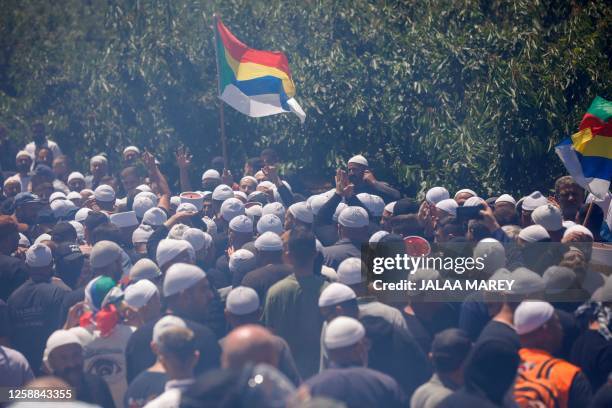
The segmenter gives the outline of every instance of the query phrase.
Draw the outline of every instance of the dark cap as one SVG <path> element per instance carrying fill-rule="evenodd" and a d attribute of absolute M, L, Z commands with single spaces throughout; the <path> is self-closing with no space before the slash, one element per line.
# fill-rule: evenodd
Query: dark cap
<path fill-rule="evenodd" d="M 54 180 L 55 176 L 52 169 L 48 166 L 43 164 L 40 164 L 36 166 L 34 170 L 34 174 L 38 176 L 43 176 Z"/>
<path fill-rule="evenodd" d="M 17 208 L 21 206 L 22 205 L 30 203 L 41 203 L 41 202 L 40 198 L 36 195 L 30 192 L 22 192 L 17 194 L 14 198 L 14 207 Z"/>
<path fill-rule="evenodd" d="M 97 211 L 92 211 L 88 213 L 86 218 L 83 222 L 84 226 L 91 231 L 100 225 L 106 223 L 110 222 L 109 217 L 105 214 L 101 212 Z"/>
<path fill-rule="evenodd" d="M 454 328 L 450 328 L 440 332 L 435 336 L 431 347 L 432 361 L 437 371 L 444 372 L 454 371 L 459 368 L 471 350 L 472 344 L 470 339 L 466 333 L 462 330 Z"/>
<path fill-rule="evenodd" d="M 75 241 L 77 237 L 76 229 L 68 222 L 59 222 L 52 228 L 51 235 L 53 241 L 57 243 L 68 241 Z"/>

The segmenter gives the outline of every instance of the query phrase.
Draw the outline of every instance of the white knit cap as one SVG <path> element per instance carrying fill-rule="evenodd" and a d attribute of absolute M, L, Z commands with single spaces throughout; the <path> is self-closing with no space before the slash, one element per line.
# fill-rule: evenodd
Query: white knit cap
<path fill-rule="evenodd" d="M 34 159 L 33 155 L 28 152 L 25 150 L 19 150 L 16 155 L 16 159 L 22 156 L 26 156 L 30 158 L 30 159 Z"/>
<path fill-rule="evenodd" d="M 77 208 L 75 204 L 71 201 L 63 198 L 58 198 L 51 202 L 50 202 L 49 206 L 53 213 L 54 217 L 58 218 L 62 218 L 67 216 L 71 211 Z"/>
<path fill-rule="evenodd" d="M 517 308 L 514 313 L 514 326 L 518 335 L 523 335 L 537 330 L 551 319 L 554 313 L 554 307 L 549 303 L 542 301 L 523 301 Z"/>
<path fill-rule="evenodd" d="M 327 349 L 336 349 L 355 345 L 365 337 L 365 328 L 359 321 L 353 318 L 344 316 L 340 316 L 333 319 L 328 325 L 325 331 L 324 338 L 324 343 Z"/>
<path fill-rule="evenodd" d="M 466 193 L 471 195 L 472 196 L 477 196 L 476 192 L 472 191 L 474 190 L 469 189 L 465 188 L 467 189 L 461 189 L 456 192 L 454 196 L 455 199 L 459 194 L 463 194 Z"/>
<path fill-rule="evenodd" d="M 106 157 L 101 155 L 95 155 L 90 159 L 90 163 L 92 164 L 97 162 L 102 163 L 107 163 L 108 161 Z"/>
<path fill-rule="evenodd" d="M 340 202 L 337 206 L 332 218 L 333 221 L 336 222 L 338 221 L 339 216 L 343 210 L 347 208 L 348 206 L 346 203 L 342 202 Z"/>
<path fill-rule="evenodd" d="M 29 240 L 24 234 L 20 233 L 19 234 L 19 240 L 18 245 L 21 246 L 28 247 L 30 246 L 30 242 Z"/>
<path fill-rule="evenodd" d="M 75 217 L 75 221 L 81 222 L 82 223 L 86 219 L 88 214 L 92 211 L 90 208 L 84 207 L 85 208 L 81 208 L 76 212 Z"/>
<path fill-rule="evenodd" d="M 356 197 L 362 202 L 373 217 L 381 217 L 385 206 L 384 200 L 379 196 L 367 193 L 359 193 Z"/>
<path fill-rule="evenodd" d="M 364 282 L 366 278 L 362 272 L 363 264 L 360 258 L 355 257 L 351 257 L 342 261 L 339 265 L 337 271 L 338 281 L 346 285 L 353 285 L 359 283 Z"/>
<path fill-rule="evenodd" d="M 266 189 L 274 189 L 276 186 L 271 182 L 267 180 L 263 181 L 258 184 L 258 190 L 261 191 L 259 188 Z"/>
<path fill-rule="evenodd" d="M 163 283 L 163 293 L 165 297 L 167 297 L 181 292 L 192 287 L 206 277 L 206 273 L 197 266 L 183 263 L 178 263 L 171 265 L 166 272 Z"/>
<path fill-rule="evenodd" d="M 85 178 L 83 174 L 75 171 L 76 172 L 71 172 L 68 177 L 67 180 L 68 184 L 71 181 L 76 179 L 85 180 Z"/>
<path fill-rule="evenodd" d="M 562 226 L 567 229 L 568 228 L 570 228 L 572 226 L 577 225 L 574 221 L 568 220 L 564 220 L 566 221 L 562 221 Z"/>
<path fill-rule="evenodd" d="M 361 207 L 353 206 L 349 206 L 340 213 L 338 219 L 338 223 L 343 226 L 349 228 L 359 228 L 367 226 L 369 223 L 369 218 L 366 210 Z"/>
<path fill-rule="evenodd" d="M 474 207 L 483 204 L 483 200 L 484 201 L 481 197 L 473 196 L 475 197 L 471 197 L 466 200 L 463 205 L 465 207 Z"/>
<path fill-rule="evenodd" d="M 151 226 L 144 224 L 142 224 L 132 232 L 132 243 L 135 244 L 144 243 L 148 242 L 148 240 L 153 233 L 154 232 Z"/>
<path fill-rule="evenodd" d="M 176 316 L 170 315 L 166 315 L 157 321 L 153 328 L 152 341 L 157 344 L 159 342 L 162 335 L 164 333 L 169 329 L 174 328 L 188 328 L 184 320 Z"/>
<path fill-rule="evenodd" d="M 495 201 L 495 204 L 503 202 L 512 203 L 510 204 L 516 205 L 516 201 L 511 195 L 507 194 L 502 194 L 502 195 L 498 197 Z"/>
<path fill-rule="evenodd" d="M 356 299 L 356 294 L 351 288 L 344 284 L 336 282 L 333 282 L 326 287 L 321 293 L 318 302 L 318 307 L 326 307 L 336 305 L 344 302 L 349 300 Z"/>
<path fill-rule="evenodd" d="M 255 240 L 254 244 L 255 248 L 259 251 L 282 251 L 283 247 L 282 241 L 278 234 L 269 231 L 262 234 Z"/>
<path fill-rule="evenodd" d="M 246 194 L 247 193 L 245 193 L 241 191 L 234 191 L 234 197 L 240 199 L 242 200 L 240 201 L 246 202 L 248 198 Z"/>
<path fill-rule="evenodd" d="M 94 191 L 94 196 L 97 201 L 104 202 L 114 202 L 115 198 L 115 192 L 114 190 L 111 186 L 105 184 L 98 186 Z"/>
<path fill-rule="evenodd" d="M 312 212 L 310 208 L 306 202 L 302 201 L 303 202 L 298 202 L 293 204 L 289 206 L 288 211 L 292 214 L 294 218 L 305 223 L 311 223 L 315 220 Z"/>
<path fill-rule="evenodd" d="M 258 182 L 256 178 L 252 176 L 245 176 L 240 179 L 240 183 L 241 185 L 243 181 L 247 181 L 247 180 L 252 182 L 253 183 L 258 184 Z"/>
<path fill-rule="evenodd" d="M 61 198 L 62 199 L 67 199 L 66 195 L 62 192 L 58 191 L 54 191 L 49 197 L 49 203 L 53 202 L 53 201 Z"/>
<path fill-rule="evenodd" d="M 530 243 L 540 241 L 547 239 L 550 239 L 550 235 L 548 233 L 545 228 L 540 225 L 535 224 L 522 229 L 519 233 L 518 237 L 523 240 Z"/>
<path fill-rule="evenodd" d="M 150 281 L 146 279 L 141 279 L 135 283 L 128 286 L 124 291 L 124 299 L 126 303 L 130 306 L 134 308 L 139 309 L 147 304 L 155 294 L 159 294 L 158 287 Z"/>
<path fill-rule="evenodd" d="M 69 220 L 71 221 L 68 221 L 74 228 L 76 232 L 77 236 L 77 238 L 79 241 L 83 241 L 84 239 L 84 226 L 79 222 L 73 220 Z"/>
<path fill-rule="evenodd" d="M 262 234 L 269 231 L 281 235 L 284 231 L 283 224 L 281 220 L 277 216 L 273 214 L 266 214 L 261 217 L 257 224 L 257 230 L 258 234 Z"/>
<path fill-rule="evenodd" d="M 528 211 L 534 211 L 537 207 L 548 204 L 548 199 L 544 196 L 538 191 L 536 191 L 527 196 L 523 198 L 522 205 L 522 209 Z"/>
<path fill-rule="evenodd" d="M 51 235 L 47 233 L 44 233 L 40 235 L 35 239 L 34 244 L 42 243 L 44 241 L 51 241 L 52 239 Z"/>
<path fill-rule="evenodd" d="M 111 241 L 102 240 L 96 243 L 93 247 L 90 254 L 90 263 L 92 267 L 97 268 L 101 268 L 109 265 L 118 260 L 122 259 L 123 250 L 115 243 Z"/>
<path fill-rule="evenodd" d="M 180 197 L 178 196 L 171 196 L 170 201 L 171 206 L 174 208 L 178 207 L 179 204 L 180 206 Z"/>
<path fill-rule="evenodd" d="M 192 262 L 195 258 L 195 252 L 193 248 L 190 243 L 184 240 L 180 239 L 163 239 L 159 242 L 156 253 L 156 257 L 157 263 L 160 268 L 174 259 L 182 252 L 187 251 L 190 255 Z"/>
<path fill-rule="evenodd" d="M 138 147 L 134 146 L 129 146 L 125 148 L 124 147 L 123 154 L 125 154 L 131 151 L 136 153 L 139 154 L 140 154 L 140 151 Z"/>
<path fill-rule="evenodd" d="M 244 249 L 237 249 L 229 258 L 229 270 L 234 274 L 243 274 L 252 270 L 256 267 L 256 263 L 257 261 L 255 255 L 251 251 Z"/>
<path fill-rule="evenodd" d="M 57 330 L 48 337 L 46 342 L 46 346 L 43 353 L 43 361 L 48 368 L 52 368 L 47 365 L 49 364 L 48 359 L 51 352 L 57 348 L 65 345 L 72 344 L 76 344 L 81 345 L 80 341 L 76 334 L 69 330 Z"/>
<path fill-rule="evenodd" d="M 531 217 L 534 223 L 542 226 L 548 231 L 557 231 L 563 228 L 562 221 L 563 221 L 561 211 L 557 206 L 551 204 L 547 204 L 536 208 L 532 213 Z"/>
<path fill-rule="evenodd" d="M 238 316 L 250 314 L 258 310 L 260 306 L 260 301 L 256 291 L 249 287 L 239 286 L 232 289 L 229 293 L 226 300 L 226 309 L 231 313 Z"/>
<path fill-rule="evenodd" d="M 263 206 L 258 203 L 251 203 L 255 205 L 253 205 L 245 206 L 245 215 L 249 216 L 252 219 L 256 217 L 262 217 L 262 207 Z"/>
<path fill-rule="evenodd" d="M 216 187 L 213 191 L 212 195 L 212 199 L 218 201 L 223 201 L 227 199 L 235 197 L 232 188 L 224 184 L 220 184 L 220 185 Z"/>
<path fill-rule="evenodd" d="M 147 258 L 142 258 L 135 263 L 130 270 L 129 275 L 130 280 L 134 281 L 138 281 L 142 279 L 147 279 L 152 280 L 157 278 L 162 275 L 161 271 L 155 263 L 151 260 Z"/>
<path fill-rule="evenodd" d="M 359 164 L 367 167 L 369 165 L 367 160 L 364 156 L 360 155 L 355 155 L 348 160 L 348 164 L 353 163 Z"/>
<path fill-rule="evenodd" d="M 576 232 L 587 235 L 588 236 L 592 239 L 594 239 L 592 232 L 589 229 L 582 225 L 578 224 L 568 227 L 563 235 L 563 238 L 565 238 L 569 235 L 575 232 Z"/>
<path fill-rule="evenodd" d="M 450 194 L 446 188 L 437 186 L 432 188 L 427 191 L 426 196 L 426 201 L 430 203 L 435 205 L 436 204 L 440 201 L 450 198 Z"/>
<path fill-rule="evenodd" d="M 152 226 L 158 226 L 162 224 L 167 221 L 167 214 L 160 207 L 154 207 L 147 210 L 144 214 L 142 218 L 142 223 Z"/>
<path fill-rule="evenodd" d="M 142 184 L 138 186 L 137 185 L 136 190 L 139 190 L 141 192 L 152 192 L 152 190 L 150 186 L 146 184 Z"/>
<path fill-rule="evenodd" d="M 397 202 L 398 201 L 394 201 L 389 203 L 384 207 L 384 210 L 392 214 L 393 214 L 395 205 Z"/>
<path fill-rule="evenodd" d="M 139 224 L 135 211 L 126 211 L 128 212 L 116 213 L 110 215 L 110 222 L 120 228 L 126 228 L 136 226 Z"/>
<path fill-rule="evenodd" d="M 26 252 L 26 264 L 31 267 L 46 267 L 52 264 L 53 259 L 51 250 L 48 246 L 40 243 L 38 243 L 29 247 Z"/>
<path fill-rule="evenodd" d="M 229 222 L 235 217 L 239 215 L 243 215 L 245 211 L 243 203 L 239 199 L 232 197 L 225 200 L 222 204 L 220 209 L 221 217 L 228 222 Z"/>
<path fill-rule="evenodd" d="M 209 179 L 221 180 L 221 176 L 219 172 L 217 170 L 213 169 L 209 169 L 205 171 L 204 171 L 201 178 L 202 180 Z"/>
<path fill-rule="evenodd" d="M 182 203 L 177 207 L 176 212 L 176 213 L 185 212 L 198 212 L 198 210 L 196 206 L 194 204 L 190 203 Z"/>
<path fill-rule="evenodd" d="M 253 222 L 249 216 L 243 215 L 239 215 L 232 218 L 229 224 L 229 229 L 236 232 L 243 233 L 253 233 Z"/>
<path fill-rule="evenodd" d="M 67 199 L 72 201 L 73 200 L 78 200 L 82 199 L 82 197 L 79 192 L 74 191 L 70 191 L 66 196 Z"/>
<path fill-rule="evenodd" d="M 277 202 L 272 202 L 274 203 L 269 203 L 263 206 L 262 211 L 262 217 L 268 214 L 273 214 L 277 216 L 280 220 L 284 220 L 285 216 L 285 208 L 281 203 Z"/>
<path fill-rule="evenodd" d="M 322 207 L 329 199 L 326 195 L 320 194 L 318 195 L 314 195 L 309 198 L 309 202 L 312 214 L 317 215 L 319 211 Z"/>
<path fill-rule="evenodd" d="M 576 274 L 572 269 L 561 266 L 553 265 L 546 269 L 543 275 L 543 279 L 546 287 L 545 291 L 548 293 L 555 294 L 560 293 L 569 288 L 573 285 L 576 279 Z"/>
<path fill-rule="evenodd" d="M 368 242 L 371 244 L 377 243 L 385 236 L 389 234 L 389 232 L 382 230 L 376 232 L 371 235 Z"/>
<path fill-rule="evenodd" d="M 519 267 L 512 272 L 512 279 L 514 279 L 514 284 L 512 289 L 512 293 L 524 295 L 537 294 L 543 292 L 545 289 L 545 283 L 542 277 L 538 274 L 525 267 Z"/>
<path fill-rule="evenodd" d="M 506 255 L 504 246 L 497 240 L 493 238 L 484 238 L 475 245 L 473 252 L 473 258 L 476 259 L 481 258 L 484 265 L 484 270 L 490 274 L 494 273 L 497 270 L 506 266 Z"/>
<path fill-rule="evenodd" d="M 449 214 L 453 216 L 456 216 L 457 212 L 458 204 L 454 199 L 448 198 L 450 199 L 445 199 L 440 201 L 436 204 L 435 205 L 436 208 Z"/>
<path fill-rule="evenodd" d="M 152 198 L 147 195 L 143 195 L 140 192 L 134 199 L 132 207 L 135 213 L 138 218 L 143 219 L 146 212 L 152 208 L 156 208 L 156 203 Z"/>

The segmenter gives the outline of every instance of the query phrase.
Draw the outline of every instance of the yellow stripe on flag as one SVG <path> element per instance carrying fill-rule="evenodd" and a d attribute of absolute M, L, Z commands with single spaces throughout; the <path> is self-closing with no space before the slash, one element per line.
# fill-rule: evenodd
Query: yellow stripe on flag
<path fill-rule="evenodd" d="M 585 128 L 571 136 L 573 143 L 573 148 L 584 156 L 597 156 L 612 159 L 612 137 L 600 136 L 593 136 L 590 128 Z"/>
<path fill-rule="evenodd" d="M 241 63 L 236 60 L 227 52 L 225 52 L 225 56 L 228 63 L 235 74 L 236 80 L 243 81 L 254 79 L 266 76 L 272 76 L 281 79 L 285 93 L 290 98 L 295 95 L 295 87 L 293 82 L 286 73 L 279 69 L 251 62 L 247 62 Z"/>

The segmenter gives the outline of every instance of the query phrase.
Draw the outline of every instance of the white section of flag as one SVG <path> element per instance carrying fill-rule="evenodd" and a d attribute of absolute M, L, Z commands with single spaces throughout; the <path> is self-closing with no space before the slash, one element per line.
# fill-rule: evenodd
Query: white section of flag
<path fill-rule="evenodd" d="M 289 112 L 282 108 L 279 94 L 266 94 L 247 96 L 234 85 L 230 84 L 225 87 L 221 96 L 222 100 L 235 109 L 244 114 L 253 117 L 260 117 Z M 303 124 L 306 116 L 306 115 L 296 100 L 292 98 L 287 101 L 292 113 L 296 114 Z"/>
<path fill-rule="evenodd" d="M 577 183 L 590 192 L 598 198 L 603 199 L 610 189 L 610 181 L 598 178 L 588 178 L 584 176 L 581 165 L 575 152 L 572 145 L 568 144 L 555 146 L 555 151 L 565 166 L 569 173 Z"/>

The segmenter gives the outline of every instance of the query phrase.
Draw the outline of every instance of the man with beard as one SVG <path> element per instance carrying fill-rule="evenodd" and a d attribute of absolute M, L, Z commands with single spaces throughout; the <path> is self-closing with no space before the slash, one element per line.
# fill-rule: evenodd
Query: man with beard
<path fill-rule="evenodd" d="M 585 193 L 583 188 L 577 184 L 575 180 L 570 176 L 563 176 L 556 180 L 555 185 L 555 197 L 561 209 L 564 220 L 575 221 L 576 214 L 585 200 Z"/>
<path fill-rule="evenodd" d="M 57 330 L 48 337 L 44 352 L 43 359 L 46 371 L 50 374 L 58 377 L 65 381 L 72 387 L 74 395 L 72 397 L 76 400 L 98 405 L 104 407 L 115 407 L 113 400 L 107 385 L 99 376 L 83 372 L 83 349 L 78 337 L 70 330 Z"/>
<path fill-rule="evenodd" d="M 33 161 L 33 155 L 30 155 L 26 150 L 20 150 L 16 155 L 15 161 L 16 160 L 15 165 L 17 173 L 6 180 L 15 180 L 19 182 L 21 186 L 21 191 L 25 192 L 29 191 L 29 185 L 31 178 L 30 171 Z"/>
<path fill-rule="evenodd" d="M 354 193 L 357 194 L 365 192 L 379 196 L 387 203 L 400 199 L 400 192 L 389 185 L 390 184 L 376 180 L 373 173 L 370 171 L 368 162 L 366 158 L 360 155 L 357 155 L 348 160 L 348 179 L 354 186 Z"/>

